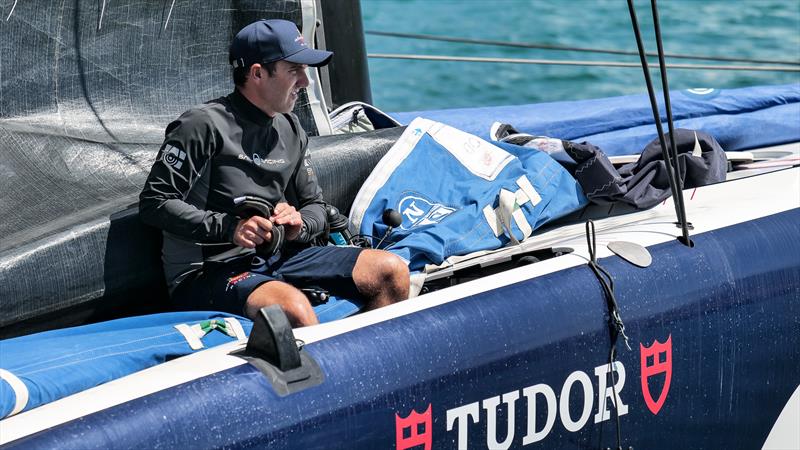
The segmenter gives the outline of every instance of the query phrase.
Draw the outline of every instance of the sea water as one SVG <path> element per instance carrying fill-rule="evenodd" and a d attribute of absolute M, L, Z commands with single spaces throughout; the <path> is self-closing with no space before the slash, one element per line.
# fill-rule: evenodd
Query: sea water
<path fill-rule="evenodd" d="M 369 58 L 369 67 L 374 104 L 385 111 L 407 111 L 446 108 L 519 104 L 604 97 L 647 92 L 641 67 L 630 68 L 397 60 Z M 469 38 L 637 51 L 626 0 L 361 0 L 364 29 Z M 800 0 L 662 0 L 658 4 L 664 50 L 668 53 L 793 61 L 800 62 Z M 367 53 L 386 53 L 545 59 L 639 62 L 638 56 L 633 56 L 490 46 L 387 37 L 366 34 Z M 669 69 L 668 76 L 670 89 L 714 87 L 725 88 L 800 82 L 800 72 L 773 72 Z M 636 0 L 635 5 L 647 52 L 656 52 L 650 1 Z M 669 58 L 667 64 L 759 65 L 746 62 L 699 61 Z M 660 91 L 656 58 L 651 58 L 651 74 Z"/>

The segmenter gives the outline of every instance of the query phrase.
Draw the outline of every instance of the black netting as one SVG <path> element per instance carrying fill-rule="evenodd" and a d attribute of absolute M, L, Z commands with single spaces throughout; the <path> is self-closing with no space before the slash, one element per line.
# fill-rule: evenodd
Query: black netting
<path fill-rule="evenodd" d="M 165 126 L 189 107 L 230 92 L 233 86 L 227 52 L 229 40 L 242 26 L 261 18 L 283 18 L 301 24 L 301 0 L 231 1 L 172 0 L 111 2 L 106 0 L 49 2 L 0 0 L 0 218 L 0 327 L 55 312 L 88 302 L 110 305 L 122 297 L 131 302 L 162 301 L 158 234 L 138 224 L 135 202 L 163 137 Z M 313 134 L 316 130 L 305 95 L 295 108 L 305 128 Z M 6 327 L 0 335 L 17 334 Z"/>
<path fill-rule="evenodd" d="M 191 106 L 228 93 L 233 88 L 226 47 L 235 33 L 243 26 L 262 17 L 283 18 L 300 23 L 300 0 L 209 2 L 204 1 L 116 2 L 103 1 L 19 2 L 2 0 L 0 6 L 2 36 L 0 49 L 0 190 L 4 193 L 0 205 L 2 250 L 40 235 L 54 220 L 70 222 L 69 215 L 88 208 L 103 209 L 105 205 L 137 193 L 152 162 L 153 152 L 162 141 L 165 125 Z M 307 100 L 296 107 L 306 127 L 315 131 Z"/>

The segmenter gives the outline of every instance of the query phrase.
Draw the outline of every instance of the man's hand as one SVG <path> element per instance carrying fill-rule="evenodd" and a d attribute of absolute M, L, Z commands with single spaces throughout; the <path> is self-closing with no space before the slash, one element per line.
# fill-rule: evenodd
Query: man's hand
<path fill-rule="evenodd" d="M 265 242 L 271 241 L 272 237 L 272 222 L 266 218 L 258 216 L 254 216 L 247 219 L 242 219 L 238 223 L 233 236 L 233 243 L 244 248 L 253 248 Z"/>
<path fill-rule="evenodd" d="M 302 229 L 303 224 L 301 214 L 292 206 L 287 203 L 278 203 L 275 207 L 272 215 L 269 219 L 272 223 L 284 226 L 285 238 L 288 241 L 292 241 L 298 238 Z"/>

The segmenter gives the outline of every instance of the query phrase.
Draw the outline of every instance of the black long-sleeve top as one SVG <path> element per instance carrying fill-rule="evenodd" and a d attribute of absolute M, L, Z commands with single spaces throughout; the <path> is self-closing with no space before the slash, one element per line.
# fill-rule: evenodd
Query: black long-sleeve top
<path fill-rule="evenodd" d="M 234 212 L 234 199 L 246 195 L 262 197 L 273 204 L 287 202 L 299 210 L 303 221 L 303 230 L 297 242 L 308 242 L 324 230 L 326 218 L 322 192 L 306 155 L 308 137 L 294 114 L 279 114 L 271 119 L 237 91 L 227 96 L 219 98 L 187 111 L 167 127 L 164 141 L 139 198 L 140 217 L 146 223 L 164 230 L 163 257 L 165 275 L 171 292 L 186 275 L 202 266 L 204 260 L 224 252 L 249 251 L 232 245 L 233 234 L 239 219 Z"/>

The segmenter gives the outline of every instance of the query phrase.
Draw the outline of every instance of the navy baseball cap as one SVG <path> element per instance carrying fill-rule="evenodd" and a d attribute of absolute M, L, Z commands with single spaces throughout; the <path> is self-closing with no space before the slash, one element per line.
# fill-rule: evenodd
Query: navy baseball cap
<path fill-rule="evenodd" d="M 297 27 L 293 22 L 277 19 L 260 20 L 246 26 L 237 33 L 230 46 L 229 53 L 229 62 L 235 67 L 247 67 L 256 63 L 268 63 L 280 60 L 316 67 L 327 65 L 333 55 L 333 52 L 312 49 L 307 46 Z"/>

